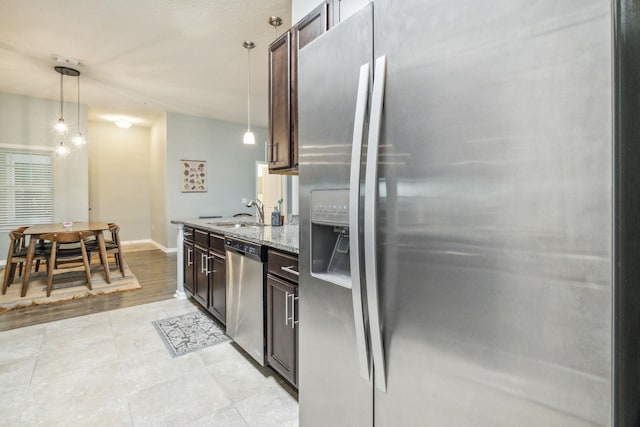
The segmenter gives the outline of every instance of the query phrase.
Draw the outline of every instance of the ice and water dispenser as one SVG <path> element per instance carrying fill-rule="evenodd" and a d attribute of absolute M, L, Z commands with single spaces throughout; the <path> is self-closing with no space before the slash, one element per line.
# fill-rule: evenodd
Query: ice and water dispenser
<path fill-rule="evenodd" d="M 349 189 L 340 189 L 336 190 L 311 190 L 311 276 L 347 288 L 352 288 L 350 266 L 349 239 Z"/>

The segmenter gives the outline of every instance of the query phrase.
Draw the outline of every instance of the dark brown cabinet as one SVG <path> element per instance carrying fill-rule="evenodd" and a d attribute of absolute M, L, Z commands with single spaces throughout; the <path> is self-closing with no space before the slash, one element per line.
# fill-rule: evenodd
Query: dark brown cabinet
<path fill-rule="evenodd" d="M 209 282 L 209 300 L 208 311 L 216 317 L 222 324 L 226 324 L 226 259 L 224 251 L 224 237 L 218 236 L 212 234 L 209 254 L 210 258 L 210 268 L 211 272 Z"/>
<path fill-rule="evenodd" d="M 331 24 L 332 1 L 328 0 L 321 4 L 293 27 L 278 38 L 269 46 L 269 140 L 267 154 L 270 173 L 289 174 L 297 174 L 298 162 L 297 67 L 297 52 L 313 40 L 328 30 Z"/>
<path fill-rule="evenodd" d="M 208 299 L 209 293 L 209 281 L 210 269 L 208 268 L 210 263 L 208 249 L 195 245 L 194 250 L 194 254 L 195 260 L 194 264 L 195 268 L 195 278 L 194 283 L 193 296 L 202 306 L 207 307 L 209 303 Z"/>
<path fill-rule="evenodd" d="M 332 24 L 331 21 L 332 1 L 325 1 L 308 14 L 293 27 L 295 39 L 297 41 L 296 48 L 296 52 L 303 48 L 309 43 L 327 31 Z"/>
<path fill-rule="evenodd" d="M 267 361 L 269 365 L 293 385 L 297 387 L 298 343 L 298 288 L 297 279 L 298 261 L 297 256 L 273 250 L 268 250 L 268 268 L 266 292 L 267 296 Z"/>
<path fill-rule="evenodd" d="M 185 239 L 183 243 L 183 281 L 184 289 L 188 291 L 189 293 L 193 294 L 194 272 L 194 247 L 193 242 Z"/>
<path fill-rule="evenodd" d="M 288 31 L 281 36 L 269 46 L 269 74 L 270 78 L 269 93 L 269 127 L 268 160 L 270 170 L 284 170 L 292 168 L 293 161 L 291 150 L 294 140 L 294 132 L 292 132 L 291 97 L 291 90 L 293 66 L 291 60 L 292 32 Z"/>
<path fill-rule="evenodd" d="M 226 321 L 226 262 L 224 248 L 224 237 L 216 234 L 210 234 L 209 231 L 185 228 L 183 248 L 184 258 L 183 262 L 184 284 L 185 290 L 201 305 L 224 325 Z"/>

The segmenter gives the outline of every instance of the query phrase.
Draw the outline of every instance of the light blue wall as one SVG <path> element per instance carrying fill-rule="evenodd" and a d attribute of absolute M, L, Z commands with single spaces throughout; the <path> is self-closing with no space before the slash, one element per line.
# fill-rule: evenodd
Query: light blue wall
<path fill-rule="evenodd" d="M 158 242 L 168 248 L 176 248 L 177 226 L 168 222 L 174 219 L 196 218 L 203 215 L 215 215 L 230 216 L 237 212 L 252 211 L 241 203 L 242 198 L 252 199 L 256 195 L 255 182 L 255 160 L 264 160 L 264 150 L 267 133 L 266 128 L 252 128 L 256 138 L 256 144 L 252 146 L 242 144 L 242 138 L 246 129 L 245 125 L 167 112 L 166 163 L 167 242 Z M 180 160 L 207 160 L 208 189 L 207 193 L 182 193 L 180 187 Z"/>

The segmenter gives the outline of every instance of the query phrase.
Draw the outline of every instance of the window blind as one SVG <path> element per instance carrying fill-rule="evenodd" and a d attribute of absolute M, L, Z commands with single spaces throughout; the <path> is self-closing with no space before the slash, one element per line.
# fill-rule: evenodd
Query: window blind
<path fill-rule="evenodd" d="M 0 147 L 0 229 L 12 229 L 19 226 L 53 222 L 53 186 L 52 153 L 48 151 Z"/>

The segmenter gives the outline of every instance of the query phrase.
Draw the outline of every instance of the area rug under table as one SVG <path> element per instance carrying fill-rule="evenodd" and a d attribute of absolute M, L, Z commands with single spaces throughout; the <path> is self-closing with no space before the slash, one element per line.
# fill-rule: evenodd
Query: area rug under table
<path fill-rule="evenodd" d="M 222 343 L 230 340 L 216 324 L 216 323 L 200 311 L 193 312 L 152 322 L 172 356 L 175 357 L 182 355 L 210 346 Z"/>
<path fill-rule="evenodd" d="M 6 311 L 25 306 L 57 303 L 70 300 L 118 292 L 137 290 L 143 288 L 125 263 L 125 276 L 116 268 L 110 270 L 111 283 L 107 283 L 104 276 L 104 272 L 101 265 L 93 265 L 91 270 L 92 290 L 87 288 L 84 270 L 56 275 L 53 280 L 53 288 L 50 296 L 46 297 L 47 281 L 46 267 L 42 266 L 40 272 L 33 272 L 30 277 L 29 286 L 25 297 L 21 297 L 22 278 L 17 276 L 13 283 L 9 286 L 5 295 L 0 295 L 0 312 Z M 0 284 L 4 279 L 4 270 L 0 270 Z"/>

